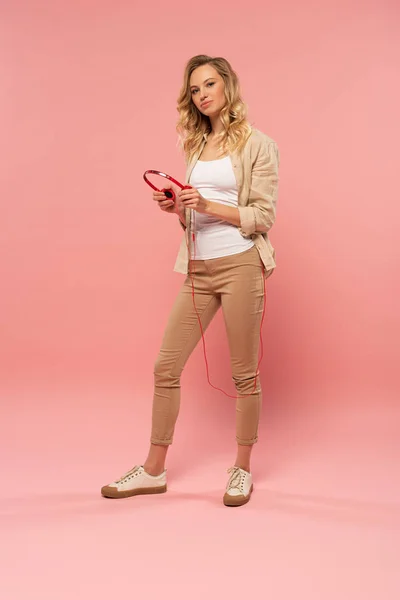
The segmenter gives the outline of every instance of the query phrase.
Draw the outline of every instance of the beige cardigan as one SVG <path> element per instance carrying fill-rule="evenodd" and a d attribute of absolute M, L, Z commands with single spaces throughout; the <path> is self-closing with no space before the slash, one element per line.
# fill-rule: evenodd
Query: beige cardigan
<path fill-rule="evenodd" d="M 276 265 L 275 260 L 275 252 L 268 237 L 268 232 L 275 220 L 278 185 L 279 150 L 275 141 L 252 126 L 252 132 L 241 153 L 229 154 L 232 164 L 238 188 L 238 206 L 241 224 L 239 230 L 243 237 L 252 239 L 259 253 L 265 267 L 266 277 L 271 275 Z M 188 274 L 188 255 L 187 244 L 191 241 L 190 228 L 190 209 L 186 209 L 185 214 L 187 225 L 173 270 L 183 274 Z M 207 140 L 207 134 L 204 134 L 204 139 L 199 148 L 187 166 L 185 180 L 185 184 L 189 185 L 189 178 Z"/>

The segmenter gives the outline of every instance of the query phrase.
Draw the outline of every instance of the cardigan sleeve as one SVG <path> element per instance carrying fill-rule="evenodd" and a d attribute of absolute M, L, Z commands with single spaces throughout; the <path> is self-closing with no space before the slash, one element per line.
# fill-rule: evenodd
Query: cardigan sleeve
<path fill-rule="evenodd" d="M 248 236 L 254 233 L 264 233 L 269 231 L 275 221 L 278 184 L 279 151 L 276 142 L 268 140 L 269 141 L 262 141 L 258 149 L 255 161 L 252 167 L 250 191 L 247 206 L 238 206 L 240 217 L 240 230 L 243 235 Z"/>

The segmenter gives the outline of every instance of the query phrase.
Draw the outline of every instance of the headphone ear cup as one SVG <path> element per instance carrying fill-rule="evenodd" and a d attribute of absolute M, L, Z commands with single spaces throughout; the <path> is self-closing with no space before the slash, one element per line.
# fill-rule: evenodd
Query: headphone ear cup
<path fill-rule="evenodd" d="M 175 204 L 176 197 L 175 192 L 170 188 L 163 188 L 161 191 L 165 194 L 167 198 L 172 200 Z"/>

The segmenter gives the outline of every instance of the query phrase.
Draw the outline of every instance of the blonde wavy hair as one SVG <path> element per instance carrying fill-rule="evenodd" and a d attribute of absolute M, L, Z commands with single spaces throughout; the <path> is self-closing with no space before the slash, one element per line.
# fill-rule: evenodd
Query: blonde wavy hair
<path fill-rule="evenodd" d="M 243 149 L 252 131 L 252 127 L 247 120 L 248 107 L 241 97 L 238 77 L 228 61 L 222 57 L 212 57 L 205 55 L 198 55 L 190 58 L 185 67 L 183 83 L 177 102 L 177 109 L 179 117 L 176 127 L 179 138 L 178 142 L 183 150 L 187 162 L 189 162 L 199 148 L 205 133 L 211 132 L 211 125 L 209 117 L 201 113 L 194 104 L 190 88 L 190 76 L 195 69 L 206 64 L 212 65 L 223 79 L 225 86 L 225 93 L 226 103 L 220 112 L 219 117 L 223 125 L 223 130 L 217 137 L 219 154 L 239 152 Z"/>

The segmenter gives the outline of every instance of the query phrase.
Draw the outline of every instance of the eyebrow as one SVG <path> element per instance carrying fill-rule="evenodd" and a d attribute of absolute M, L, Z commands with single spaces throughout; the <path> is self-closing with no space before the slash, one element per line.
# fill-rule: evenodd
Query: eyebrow
<path fill-rule="evenodd" d="M 206 83 L 208 80 L 212 79 L 216 79 L 212 77 L 210 78 L 209 78 L 203 81 L 205 82 L 202 83 Z M 189 89 L 192 89 L 194 87 L 199 87 L 195 85 L 193 85 L 189 87 L 191 88 Z"/>

